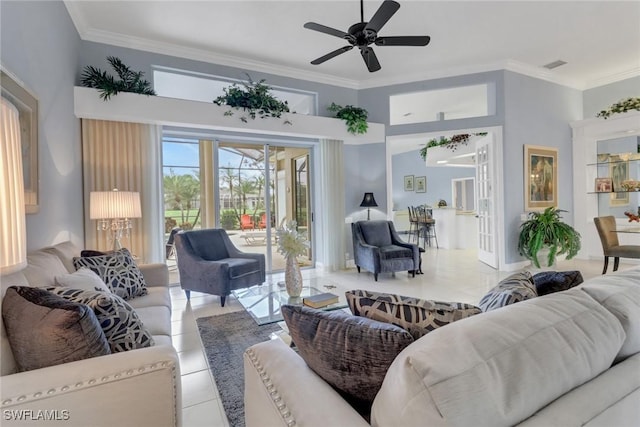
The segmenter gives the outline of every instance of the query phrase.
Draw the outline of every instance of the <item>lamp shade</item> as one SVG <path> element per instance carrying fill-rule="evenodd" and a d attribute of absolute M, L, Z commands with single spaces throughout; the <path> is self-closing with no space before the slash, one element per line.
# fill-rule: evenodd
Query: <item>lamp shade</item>
<path fill-rule="evenodd" d="M 112 191 L 99 191 L 90 193 L 90 219 L 106 219 L 129 218 L 141 218 L 141 208 L 139 192 L 121 191 L 115 189 Z"/>
<path fill-rule="evenodd" d="M 378 205 L 375 200 L 374 196 L 372 192 L 366 192 L 360 205 L 360 207 L 377 207 Z"/>
<path fill-rule="evenodd" d="M 26 228 L 22 158 L 22 149 L 20 135 L 19 113 L 16 107 L 5 98 L 1 98 L 0 111 L 0 214 L 1 221 L 0 226 L 0 274 L 9 274 L 19 270 L 26 265 Z"/>

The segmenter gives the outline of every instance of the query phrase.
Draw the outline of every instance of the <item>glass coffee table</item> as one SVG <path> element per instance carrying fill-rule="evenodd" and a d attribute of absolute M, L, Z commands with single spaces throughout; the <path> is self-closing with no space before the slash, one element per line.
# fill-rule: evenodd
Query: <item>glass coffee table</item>
<path fill-rule="evenodd" d="M 301 296 L 297 298 L 290 298 L 286 291 L 284 284 L 270 283 L 232 291 L 232 293 L 235 297 L 259 325 L 279 322 L 283 320 L 281 306 L 286 304 L 293 305 L 302 305 L 302 298 L 322 293 L 329 292 L 339 296 L 339 303 L 331 304 L 320 309 L 325 310 L 335 310 L 348 307 L 343 291 L 331 284 L 313 284 L 305 279 Z"/>

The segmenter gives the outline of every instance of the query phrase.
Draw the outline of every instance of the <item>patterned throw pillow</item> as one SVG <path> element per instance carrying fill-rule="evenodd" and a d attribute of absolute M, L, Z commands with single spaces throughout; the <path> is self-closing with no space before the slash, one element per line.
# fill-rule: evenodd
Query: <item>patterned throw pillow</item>
<path fill-rule="evenodd" d="M 580 272 L 581 271 L 566 271 L 562 272 L 556 271 L 547 271 L 538 273 L 533 276 L 533 280 L 538 296 L 542 296 L 548 294 L 567 290 L 582 283 L 584 280 Z"/>
<path fill-rule="evenodd" d="M 359 413 L 368 418 L 374 398 L 378 392 L 389 367 L 398 354 L 414 341 L 411 335 L 403 329 L 393 325 L 351 315 L 343 311 L 325 311 L 302 306 L 282 305 L 281 310 L 293 341 L 298 349 L 300 355 L 311 369 L 328 383 L 340 392 Z"/>
<path fill-rule="evenodd" d="M 433 301 L 398 295 L 365 291 L 366 290 L 353 290 L 345 293 L 351 311 L 354 315 L 366 317 L 370 319 L 393 324 L 407 330 L 416 339 L 440 327 L 461 319 L 481 313 L 481 309 L 473 305 L 462 303 Z"/>
<path fill-rule="evenodd" d="M 69 301 L 40 288 L 34 288 L 23 286 L 12 286 L 7 289 L 2 305 L 2 316 L 13 354 L 20 371 L 27 371 L 89 358 L 110 354 L 109 346 L 102 329 L 93 311 L 85 305 Z"/>
<path fill-rule="evenodd" d="M 478 305 L 484 312 L 492 310 L 525 300 L 537 297 L 536 289 L 530 272 L 526 271 L 514 274 L 506 278 L 501 281 L 483 297 Z"/>
<path fill-rule="evenodd" d="M 141 271 L 137 266 L 130 252 L 125 248 L 119 250 L 101 255 L 76 257 L 73 260 L 75 268 L 88 267 L 100 277 L 113 293 L 126 300 L 132 299 L 137 296 L 142 296 L 147 294 L 147 290 L 145 281 Z"/>
<path fill-rule="evenodd" d="M 55 277 L 55 285 L 60 286 L 78 289 L 106 292 L 110 293 L 111 291 L 97 274 L 90 269 L 85 267 L 83 267 L 70 274 L 60 275 Z"/>
<path fill-rule="evenodd" d="M 48 290 L 70 301 L 88 305 L 94 312 L 102 328 L 113 353 L 147 347 L 154 345 L 154 340 L 133 308 L 121 298 L 114 294 L 61 287 L 52 287 Z"/>

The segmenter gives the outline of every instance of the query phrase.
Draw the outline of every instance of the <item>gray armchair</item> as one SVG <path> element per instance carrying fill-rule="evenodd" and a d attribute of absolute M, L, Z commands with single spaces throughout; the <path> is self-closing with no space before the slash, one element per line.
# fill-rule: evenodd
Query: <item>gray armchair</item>
<path fill-rule="evenodd" d="M 359 273 L 361 267 L 373 273 L 376 282 L 380 273 L 386 272 L 407 271 L 414 276 L 419 267 L 420 256 L 418 246 L 401 240 L 396 231 L 392 222 L 384 220 L 374 220 L 370 221 L 359 221 L 352 224 L 352 234 L 355 263 Z"/>
<path fill-rule="evenodd" d="M 265 279 L 265 254 L 247 253 L 241 252 L 235 247 L 224 229 L 205 229 L 193 231 L 184 231 L 175 235 L 176 254 L 181 286 L 189 300 L 191 290 L 220 296 L 221 306 L 224 306 L 226 297 L 235 289 L 244 288 L 264 283 Z"/>

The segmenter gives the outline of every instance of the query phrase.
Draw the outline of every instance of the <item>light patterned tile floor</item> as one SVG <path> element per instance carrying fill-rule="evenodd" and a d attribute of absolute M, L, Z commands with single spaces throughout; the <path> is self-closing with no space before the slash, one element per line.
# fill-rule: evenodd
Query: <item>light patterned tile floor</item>
<path fill-rule="evenodd" d="M 364 271 L 359 274 L 353 269 L 332 273 L 322 273 L 314 269 L 302 270 L 305 278 L 321 278 L 339 286 L 331 292 L 337 293 L 352 289 L 364 289 L 446 301 L 455 301 L 477 304 L 482 296 L 500 280 L 513 273 L 496 271 L 477 260 L 476 252 L 472 250 L 451 250 L 428 248 L 423 257 L 423 274 L 413 278 L 406 273 L 381 274 L 377 283 L 372 274 Z M 197 329 L 196 318 L 242 310 L 242 306 L 232 296 L 228 297 L 225 307 L 220 307 L 219 297 L 193 292 L 189 303 L 178 285 L 171 288 L 173 308 L 172 317 L 173 343 L 179 353 L 182 375 L 183 409 L 183 426 L 188 427 L 216 427 L 229 425 L 221 404 L 215 381 L 208 368 L 204 351 Z M 580 270 L 585 279 L 601 275 L 602 261 L 571 260 L 558 263 L 557 270 Z M 282 274 L 274 274 L 266 279 L 272 283 L 282 279 Z M 179 281 L 176 274 L 172 272 L 172 284 Z M 630 268 L 632 264 L 621 264 L 620 269 Z"/>

